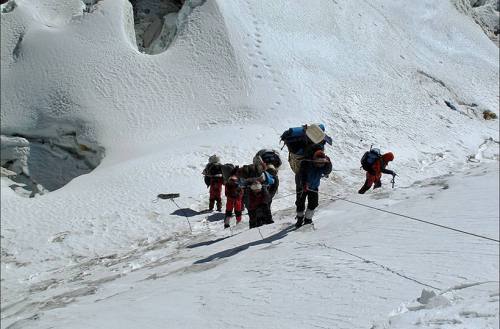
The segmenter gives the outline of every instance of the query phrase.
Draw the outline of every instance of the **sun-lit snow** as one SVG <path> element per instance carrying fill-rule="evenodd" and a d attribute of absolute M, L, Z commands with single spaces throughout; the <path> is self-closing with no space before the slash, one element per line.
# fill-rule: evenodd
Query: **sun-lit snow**
<path fill-rule="evenodd" d="M 498 328 L 498 243 L 389 215 L 333 198 L 338 197 L 498 239 L 498 173 L 499 147 L 498 120 L 483 120 L 483 110 L 499 114 L 499 49 L 471 18 L 458 11 L 451 0 L 394 1 L 300 0 L 289 1 L 237 0 L 186 1 L 176 19 L 177 34 L 166 50 L 153 56 L 138 51 L 132 6 L 127 0 L 100 0 L 89 10 L 79 1 L 13 0 L 1 8 L 1 96 L 2 165 L 11 165 L 1 177 L 2 328 L 161 328 L 316 328 Z M 208 203 L 208 193 L 200 175 L 209 156 L 217 152 L 224 163 L 247 164 L 260 148 L 280 149 L 279 137 L 286 128 L 312 122 L 323 122 L 335 142 L 327 150 L 335 170 L 322 184 L 321 204 L 316 217 L 315 229 L 289 230 L 294 220 L 293 176 L 286 161 L 280 172 L 280 191 L 273 203 L 276 223 L 257 230 L 247 230 L 247 221 L 229 231 L 222 228 L 222 213 L 202 214 Z M 384 178 L 384 189 L 361 196 L 355 194 L 365 179 L 358 160 L 372 144 L 395 153 L 396 189 Z M 12 191 L 13 175 L 23 172 L 32 187 L 41 182 L 30 176 L 30 168 L 47 168 L 56 177 L 74 171 L 73 180 L 57 190 L 28 199 L 31 192 Z M 96 169 L 90 171 L 58 148 L 81 160 L 91 152 Z M 181 193 L 176 202 L 156 199 L 157 193 Z M 49 141 L 44 147 L 47 158 L 34 156 L 39 141 Z M 424 288 L 436 294 L 425 303 L 417 302 Z"/>

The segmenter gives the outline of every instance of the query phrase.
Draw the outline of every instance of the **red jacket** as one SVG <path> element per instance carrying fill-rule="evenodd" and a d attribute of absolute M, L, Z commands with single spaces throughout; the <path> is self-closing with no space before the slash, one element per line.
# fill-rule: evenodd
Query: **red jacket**
<path fill-rule="evenodd" d="M 243 195 L 243 190 L 238 184 L 238 178 L 235 176 L 231 176 L 225 186 L 225 193 L 226 197 L 231 198 L 236 198 L 234 199 L 241 198 Z"/>
<path fill-rule="evenodd" d="M 267 205 L 270 201 L 269 194 L 265 188 L 261 189 L 263 190 L 257 192 L 251 191 L 249 193 L 249 205 L 248 210 L 254 210 L 263 205 Z"/>

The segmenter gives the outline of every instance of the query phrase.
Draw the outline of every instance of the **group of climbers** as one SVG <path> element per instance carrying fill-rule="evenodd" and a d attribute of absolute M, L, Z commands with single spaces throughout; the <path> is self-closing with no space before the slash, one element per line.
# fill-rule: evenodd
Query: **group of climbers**
<path fill-rule="evenodd" d="M 243 209 L 247 207 L 248 211 L 250 228 L 258 227 L 265 224 L 273 223 L 271 208 L 272 199 L 277 192 L 279 184 L 278 170 L 281 165 L 281 160 L 276 150 L 263 149 L 256 154 L 251 164 L 240 167 L 229 164 L 221 164 L 218 156 L 212 155 L 203 172 L 210 195 L 209 210 L 213 210 L 216 203 L 218 212 L 222 210 L 221 194 L 223 184 L 225 186 L 226 208 L 224 227 L 230 227 L 230 220 L 234 211 L 237 224 L 241 222 Z M 326 134 L 324 124 L 312 124 L 288 129 L 281 135 L 281 139 L 287 147 L 289 152 L 288 160 L 291 168 L 295 175 L 296 195 L 296 228 L 300 227 L 305 224 L 311 224 L 314 213 L 318 205 L 318 195 L 321 178 L 328 177 L 332 170 L 332 164 L 330 159 L 325 153 L 325 144 L 332 144 L 332 139 Z M 381 187 L 381 177 L 383 173 L 392 175 L 394 180 L 396 173 L 386 168 L 389 162 L 395 160 L 392 152 L 381 154 L 380 149 L 372 148 L 362 156 L 361 165 L 366 172 L 366 180 L 358 193 L 363 194 L 373 186 L 374 189 Z"/>
<path fill-rule="evenodd" d="M 277 175 L 279 166 L 282 164 L 277 151 L 264 149 L 258 152 L 254 158 L 252 164 L 244 165 L 240 167 L 229 163 L 222 164 L 217 156 L 213 155 L 209 158 L 209 162 L 204 169 L 205 182 L 210 192 L 209 210 L 213 210 L 214 205 L 217 201 L 217 210 L 222 211 L 221 203 L 222 185 L 225 185 L 226 207 L 224 226 L 226 228 L 230 227 L 230 221 L 234 212 L 237 224 L 241 222 L 243 209 L 246 207 L 248 211 L 250 228 L 258 227 L 265 224 L 270 224 L 274 222 L 272 218 L 271 207 L 272 199 L 278 190 L 279 180 Z"/>

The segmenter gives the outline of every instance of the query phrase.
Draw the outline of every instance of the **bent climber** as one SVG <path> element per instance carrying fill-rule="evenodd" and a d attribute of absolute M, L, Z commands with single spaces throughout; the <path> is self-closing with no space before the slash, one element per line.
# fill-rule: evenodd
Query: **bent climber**
<path fill-rule="evenodd" d="M 265 224 L 269 224 L 274 223 L 269 207 L 269 194 L 267 190 L 261 183 L 256 181 L 250 185 L 249 200 L 248 215 L 249 213 L 249 227 L 250 229 L 261 226 Z"/>
<path fill-rule="evenodd" d="M 393 179 L 397 174 L 393 171 L 386 168 L 388 163 L 394 160 L 394 156 L 392 152 L 390 152 L 380 155 L 380 151 L 377 149 L 372 149 L 363 156 L 363 158 L 373 157 L 373 160 L 366 159 L 361 161 L 363 169 L 367 170 L 366 171 L 366 179 L 364 184 L 358 192 L 359 194 L 363 194 L 373 186 L 374 189 L 382 187 L 381 179 L 382 173 L 393 175 Z M 373 155 L 369 155 L 368 153 L 374 153 Z M 378 152 L 378 155 L 374 154 Z"/>

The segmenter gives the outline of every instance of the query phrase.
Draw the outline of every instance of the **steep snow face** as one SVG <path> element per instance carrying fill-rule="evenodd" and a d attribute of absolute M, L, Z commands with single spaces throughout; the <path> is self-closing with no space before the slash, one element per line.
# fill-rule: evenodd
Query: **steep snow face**
<path fill-rule="evenodd" d="M 72 16 L 64 9 L 64 28 L 43 25 L 52 15 L 37 20 L 35 4 L 25 0 L 13 11 L 2 16 L 2 124 L 2 130 L 23 135 L 48 121 L 81 120 L 87 125 L 86 133 L 107 150 L 107 161 L 114 161 L 113 155 L 143 153 L 144 149 L 153 149 L 168 138 L 183 133 L 248 122 L 262 124 L 277 135 L 288 126 L 308 122 L 325 121 L 338 143 L 336 151 L 344 165 L 357 162 L 358 154 L 373 142 L 387 148 L 395 136 L 403 142 L 395 148 L 401 154 L 402 149 L 424 151 L 431 157 L 452 152 L 457 159 L 463 159 L 482 143 L 489 128 L 475 116 L 488 109 L 498 114 L 498 49 L 491 45 L 472 22 L 466 22 L 448 1 L 422 1 L 405 5 L 379 0 L 360 7 L 346 1 L 318 1 L 313 4 L 280 2 L 209 1 L 194 9 L 168 51 L 155 56 L 145 56 L 136 50 L 132 6 L 126 1 L 99 1 L 92 13 Z M 443 135 L 457 143 L 446 147 L 430 145 L 429 141 L 439 139 Z M 410 157 L 399 158 L 408 164 L 415 162 L 417 151 Z M 467 142 L 460 142 L 465 130 L 471 134 Z M 445 100 L 454 105 L 456 111 L 447 106 Z"/>
<path fill-rule="evenodd" d="M 207 125 L 220 108 L 219 119 L 229 115 L 231 101 L 235 99 L 234 94 L 244 90 L 241 71 L 234 63 L 231 46 L 225 37 L 224 25 L 205 14 L 192 10 L 202 2 L 190 2 L 180 21 L 184 22 L 191 11 L 194 20 L 183 32 L 189 34 L 189 42 L 182 40 L 176 50 L 160 58 L 146 58 L 138 52 L 135 43 L 131 4 L 125 1 L 97 2 L 92 12 L 71 16 L 66 10 L 58 16 L 39 14 L 40 3 L 18 2 L 16 9 L 2 16 L 2 66 L 2 93 L 11 94 L 2 98 L 2 132 L 7 136 L 47 136 L 59 140 L 58 127 L 69 127 L 78 138 L 89 142 L 82 143 L 102 154 L 99 149 L 121 144 L 129 153 L 136 146 L 143 147 L 145 141 L 159 143 L 166 137 L 176 135 L 182 130 L 193 129 L 193 125 Z M 200 45 L 218 44 L 211 54 L 203 53 L 206 58 L 201 58 Z M 216 4 L 212 3 L 202 8 L 213 16 L 219 15 Z M 71 20 L 67 25 L 59 28 L 62 18 Z M 199 106 L 200 99 L 210 99 L 203 106 Z M 22 84 L 33 83 L 31 92 Z M 59 24 L 51 24 L 51 17 Z M 206 112 L 194 116 L 200 110 Z M 160 112 L 163 119 L 156 118 Z"/>
<path fill-rule="evenodd" d="M 3 126 L 1 144 L 1 166 L 12 171 L 9 177 L 13 182 L 9 183 L 12 188 L 24 195 L 31 196 L 60 188 L 75 177 L 89 172 L 98 165 L 103 156 L 103 150 L 88 132 L 91 128 L 82 120 L 69 114 L 79 105 L 73 102 L 72 92 L 63 84 L 50 90 L 46 103 L 29 103 L 37 124 L 19 129 Z M 27 1 L 11 1 L 2 6 L 2 18 L 9 27 L 10 31 L 2 31 L 2 43 L 8 51 L 2 51 L 2 69 L 8 70 L 17 63 L 22 63 L 26 53 L 26 45 L 23 41 L 26 33 L 36 26 L 48 29 L 63 29 L 68 24 L 83 15 L 84 5 L 79 1 L 69 1 L 62 3 L 56 3 L 52 1 L 42 1 L 31 3 Z M 13 82 L 11 74 L 2 75 L 2 84 L 9 84 Z M 18 89 L 19 95 L 24 95 L 23 89 Z M 29 68 L 25 71 L 29 76 Z"/>
<path fill-rule="evenodd" d="M 77 118 L 87 123 L 93 137 L 107 149 L 112 145 L 126 145 L 131 150 L 147 141 L 157 142 L 166 137 L 176 135 L 181 131 L 196 129 L 212 120 L 217 121 L 229 116 L 233 108 L 230 104 L 236 101 L 244 89 L 244 75 L 237 65 L 216 3 L 212 1 L 194 11 L 186 28 L 171 51 L 160 56 L 148 57 L 138 52 L 135 45 L 132 9 L 129 1 L 99 1 L 92 13 L 73 17 L 71 22 L 64 29 L 50 28 L 35 19 L 35 10 L 29 1 L 20 3 L 16 9 L 2 16 L 2 45 L 2 88 L 2 130 L 22 134 L 28 130 L 39 129 L 44 123 Z M 22 86 L 30 82 L 30 91 Z M 56 106 L 63 103 L 69 106 Z"/>

